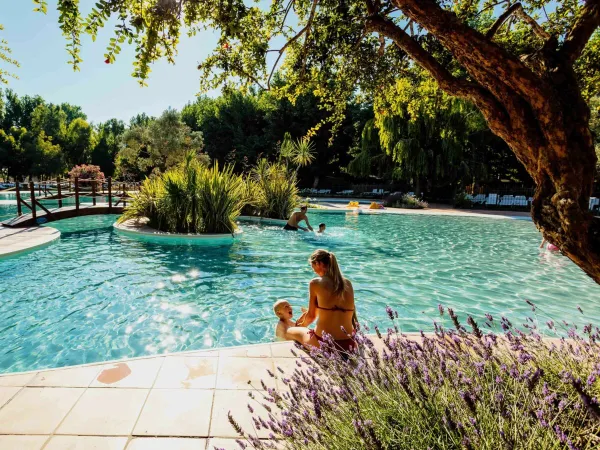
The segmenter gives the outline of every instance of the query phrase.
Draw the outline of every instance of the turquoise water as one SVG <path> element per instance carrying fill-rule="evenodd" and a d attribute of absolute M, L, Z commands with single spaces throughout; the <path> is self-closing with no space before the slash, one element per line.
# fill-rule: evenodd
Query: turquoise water
<path fill-rule="evenodd" d="M 517 323 L 531 312 L 524 299 L 537 303 L 541 321 L 548 314 L 556 320 L 583 319 L 575 305 L 581 305 L 590 321 L 600 318 L 600 288 L 566 258 L 537 249 L 541 238 L 531 221 L 411 215 L 339 215 L 310 213 L 311 223 L 327 222 L 326 236 L 282 231 L 280 227 L 242 223 L 244 234 L 235 243 L 223 246 L 169 245 L 140 241 L 113 231 L 114 216 L 81 217 L 51 224 L 62 231 L 61 239 L 48 247 L 19 257 L 0 259 L 0 372 L 29 370 L 169 352 L 272 341 L 275 323 L 271 306 L 277 298 L 290 298 L 296 313 L 307 303 L 307 285 L 313 275 L 306 259 L 314 249 L 325 248 L 337 254 L 343 272 L 354 283 L 358 318 L 370 324 L 377 322 L 387 329 L 385 305 L 392 305 L 400 314 L 399 324 L 404 331 L 431 330 L 439 302 L 452 307 L 461 315 L 469 312 L 481 320 L 484 313 L 506 314 Z"/>

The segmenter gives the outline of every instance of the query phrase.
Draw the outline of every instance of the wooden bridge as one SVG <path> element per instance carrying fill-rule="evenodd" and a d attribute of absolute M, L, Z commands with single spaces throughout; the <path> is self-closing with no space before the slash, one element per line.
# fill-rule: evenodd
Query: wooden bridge
<path fill-rule="evenodd" d="M 73 181 L 69 180 L 64 181 L 59 178 L 55 181 L 50 182 L 38 183 L 37 188 L 33 182 L 29 182 L 29 199 L 23 199 L 20 183 L 16 183 L 15 190 L 17 201 L 17 217 L 3 222 L 2 225 L 9 227 L 30 227 L 54 221 L 81 216 L 109 214 L 121 214 L 124 208 L 131 199 L 130 192 L 140 189 L 138 183 L 114 182 L 110 176 L 107 180 L 80 179 L 75 177 Z M 49 207 L 44 201 L 51 201 L 57 203 L 57 207 Z M 74 204 L 64 205 L 66 199 L 74 199 Z M 23 214 L 24 206 L 30 212 Z M 85 198 L 89 202 L 81 202 Z"/>

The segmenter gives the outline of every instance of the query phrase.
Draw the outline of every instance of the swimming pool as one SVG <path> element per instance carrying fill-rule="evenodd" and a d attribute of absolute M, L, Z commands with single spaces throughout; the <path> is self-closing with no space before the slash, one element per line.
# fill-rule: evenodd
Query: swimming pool
<path fill-rule="evenodd" d="M 535 302 L 542 317 L 549 313 L 555 320 L 579 318 L 575 305 L 581 304 L 588 320 L 600 319 L 600 288 L 566 258 L 537 249 L 541 238 L 531 222 L 505 219 L 411 215 L 336 215 L 310 212 L 311 224 L 328 223 L 325 236 L 282 231 L 278 226 L 243 223 L 244 235 L 233 244 L 224 246 L 168 245 L 138 240 L 118 233 L 111 227 L 117 216 L 89 216 L 52 223 L 63 233 L 60 240 L 50 246 L 25 255 L 0 260 L 0 372 L 39 369 L 159 353 L 272 341 L 275 322 L 271 307 L 277 298 L 290 298 L 297 315 L 307 301 L 307 283 L 314 276 L 306 260 L 315 248 L 326 248 L 336 253 L 344 274 L 354 282 L 359 320 L 388 326 L 385 309 L 388 304 L 398 310 L 403 331 L 429 330 L 438 316 L 437 303 L 453 307 L 463 318 L 466 311 L 481 319 L 486 312 L 518 319 L 531 313 L 525 299 Z"/>

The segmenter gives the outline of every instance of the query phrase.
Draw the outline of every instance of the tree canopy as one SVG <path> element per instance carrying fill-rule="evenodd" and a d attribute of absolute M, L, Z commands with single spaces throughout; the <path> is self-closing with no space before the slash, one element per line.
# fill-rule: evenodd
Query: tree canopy
<path fill-rule="evenodd" d="M 548 239 L 600 283 L 600 223 L 592 218 L 587 208 L 595 174 L 596 156 L 589 124 L 590 111 L 586 101 L 598 93 L 599 55 L 600 0 L 577 1 L 525 0 L 515 3 L 508 0 L 273 0 L 269 9 L 247 4 L 242 0 L 197 1 L 191 0 L 101 0 L 84 19 L 77 2 L 59 0 L 60 22 L 75 69 L 79 63 L 80 34 L 86 32 L 94 38 L 111 16 L 119 17 L 105 62 L 112 63 L 124 42 L 135 43 L 134 75 L 144 84 L 149 75 L 151 63 L 163 57 L 173 62 L 182 31 L 192 34 L 206 27 L 220 31 L 218 46 L 199 67 L 204 88 L 237 83 L 244 88 L 257 85 L 294 100 L 306 91 L 316 94 L 338 128 L 342 121 L 347 97 L 356 91 L 375 100 L 385 97 L 385 93 L 415 62 L 437 82 L 441 90 L 474 104 L 481 111 L 492 131 L 507 143 L 535 181 L 537 187 L 532 209 L 533 220 Z M 272 84 L 277 70 L 286 81 L 278 87 Z"/>

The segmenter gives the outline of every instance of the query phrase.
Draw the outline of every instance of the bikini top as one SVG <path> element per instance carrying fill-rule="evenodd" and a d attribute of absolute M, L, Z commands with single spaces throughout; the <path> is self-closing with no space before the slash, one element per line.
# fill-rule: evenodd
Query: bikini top
<path fill-rule="evenodd" d="M 317 308 L 322 310 L 333 311 L 349 312 L 353 312 L 354 311 L 354 307 L 353 309 L 347 309 L 340 307 L 337 305 L 336 304 L 333 308 L 329 308 L 321 307 L 317 305 Z"/>

